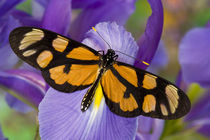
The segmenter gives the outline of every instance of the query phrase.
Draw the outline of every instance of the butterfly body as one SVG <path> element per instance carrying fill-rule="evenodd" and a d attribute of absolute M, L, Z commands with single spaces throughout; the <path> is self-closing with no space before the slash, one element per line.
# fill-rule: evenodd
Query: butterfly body
<path fill-rule="evenodd" d="M 183 91 L 170 82 L 154 74 L 137 68 L 131 65 L 117 61 L 118 56 L 113 49 L 108 49 L 106 54 L 101 54 L 97 51 L 81 43 L 56 33 L 43 29 L 31 27 L 18 27 L 10 33 L 9 41 L 14 52 L 23 60 L 34 67 L 40 70 L 46 82 L 55 89 L 69 94 L 84 89 L 89 88 L 81 103 L 81 109 L 83 112 L 87 110 L 91 104 L 95 94 L 95 92 L 99 83 L 101 85 L 106 104 L 113 113 L 125 117 L 135 117 L 139 115 L 149 116 L 150 117 L 164 119 L 176 119 L 181 117 L 190 111 L 190 101 Z"/>
<path fill-rule="evenodd" d="M 99 73 L 95 82 L 94 83 L 89 89 L 83 98 L 81 105 L 81 109 L 83 112 L 87 110 L 90 106 L 93 100 L 93 98 L 95 94 L 95 92 L 98 86 L 98 84 L 101 79 L 101 78 L 105 71 L 111 67 L 112 67 L 113 63 L 114 63 L 118 56 L 119 55 L 116 55 L 114 50 L 110 49 L 108 49 L 106 54 L 104 54 L 104 50 L 102 56 L 100 56 L 99 68 Z"/>

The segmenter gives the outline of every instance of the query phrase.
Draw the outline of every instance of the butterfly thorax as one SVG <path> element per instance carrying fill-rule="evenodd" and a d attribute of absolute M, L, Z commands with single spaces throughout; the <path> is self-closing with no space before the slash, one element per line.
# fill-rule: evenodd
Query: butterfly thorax
<path fill-rule="evenodd" d="M 102 56 L 102 68 L 106 68 L 112 66 L 114 61 L 117 59 L 118 55 L 116 55 L 114 50 L 110 49 L 109 48 L 106 54 Z"/>

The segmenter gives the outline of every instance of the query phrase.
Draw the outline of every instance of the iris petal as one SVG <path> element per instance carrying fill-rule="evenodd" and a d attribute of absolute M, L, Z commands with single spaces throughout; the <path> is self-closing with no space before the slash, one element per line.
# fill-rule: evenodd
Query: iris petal
<path fill-rule="evenodd" d="M 72 38 L 77 40 L 80 41 L 83 39 L 84 39 L 84 34 L 93 26 L 100 22 L 106 22 L 110 21 L 111 22 L 115 21 L 116 23 L 121 25 L 125 24 L 125 23 L 130 15 L 132 14 L 135 8 L 135 0 L 124 1 L 122 0 L 112 0 L 114 1 L 97 2 L 88 7 L 83 10 L 77 18 L 72 24 L 72 27 L 74 27 L 70 29 L 70 33 Z"/>
<path fill-rule="evenodd" d="M 204 95 L 193 107 L 189 113 L 185 118 L 185 121 L 188 122 L 189 126 L 187 127 L 192 128 L 192 127 L 197 129 L 195 130 L 199 131 L 198 132 L 203 134 L 209 137 L 210 136 L 209 131 L 210 133 L 210 117 L 209 119 L 210 113 L 210 106 L 209 102 L 210 98 L 210 91 L 207 91 Z"/>
<path fill-rule="evenodd" d="M 162 133 L 164 126 L 164 120 L 150 118 L 148 117 L 140 116 L 138 119 L 138 129 L 136 137 L 136 140 L 158 140 L 160 137 Z"/>
<path fill-rule="evenodd" d="M 190 112 L 185 118 L 186 121 L 198 120 L 199 119 L 206 118 L 210 116 L 210 103 L 209 105 L 210 97 L 210 91 L 208 91 L 193 107 Z"/>
<path fill-rule="evenodd" d="M 41 103 L 39 107 L 39 112 L 40 134 L 42 139 L 49 139 L 53 140 L 60 139 L 97 139 L 104 140 L 111 139 L 122 140 L 133 139 L 136 131 L 137 123 L 135 118 L 129 118 L 120 117 L 112 113 L 105 104 L 103 98 L 98 111 L 96 115 L 94 120 L 90 120 L 94 118 L 92 114 L 94 108 L 91 108 L 93 104 L 91 106 L 88 110 L 83 113 L 80 109 L 81 102 L 84 95 L 87 91 L 87 89 L 68 94 L 62 93 L 50 88 L 45 97 Z"/>
<path fill-rule="evenodd" d="M 201 86 L 205 87 L 210 86 L 210 75 L 209 71 L 210 67 L 209 55 L 210 51 L 210 42 L 209 38 L 210 34 L 210 28 L 197 28 L 190 30 L 183 38 L 179 47 L 179 60 L 181 67 L 183 76 L 183 80 L 187 82 L 188 83 L 196 82 L 200 84 Z"/>
<path fill-rule="evenodd" d="M 137 57 L 138 58 L 150 64 L 154 56 L 160 40 L 162 32 L 163 26 L 163 8 L 161 0 L 148 0 L 152 10 L 152 13 L 147 22 L 146 28 L 144 33 L 138 41 L 139 49 Z M 136 60 L 135 66 L 139 67 L 140 68 L 145 69 L 147 66 L 141 63 L 138 63 Z"/>
<path fill-rule="evenodd" d="M 103 39 L 93 30 L 91 29 L 86 35 L 86 39 L 82 42 L 85 44 L 91 47 L 96 50 L 103 50 L 106 54 L 106 50 L 107 50 L 111 47 L 114 50 L 116 50 L 131 56 L 134 57 L 136 57 L 138 49 L 138 46 L 135 41 L 131 34 L 124 29 L 123 26 L 118 25 L 114 22 L 111 23 L 107 22 L 104 22 L 97 24 L 95 27 L 97 31 L 103 38 Z M 115 53 L 118 55 L 118 59 L 116 60 L 128 63 L 133 65 L 135 60 L 135 59 L 129 57 L 118 52 Z M 106 44 L 108 43 L 109 45 Z"/>
<path fill-rule="evenodd" d="M 7 1 L 3 1 L 3 3 L 0 3 L 0 17 L 4 15 L 18 4 L 26 0 L 14 0 L 10 1 L 6 0 Z"/>
<path fill-rule="evenodd" d="M 15 110 L 19 112 L 26 113 L 32 111 L 32 108 L 26 104 L 16 98 L 8 93 L 6 93 L 5 99 L 7 103 L 9 106 L 10 107 Z"/>
<path fill-rule="evenodd" d="M 42 27 L 53 31 L 61 34 L 66 35 L 68 31 L 70 23 L 71 15 L 71 0 L 64 0 L 60 1 L 56 0 L 51 0 L 48 5 L 46 9 L 45 13 L 42 20 Z"/>
<path fill-rule="evenodd" d="M 21 98 L 31 105 L 36 108 L 39 104 L 43 97 L 46 91 L 46 84 L 43 79 L 39 74 L 24 70 L 10 70 L 8 71 L 0 71 L 0 85 L 6 88 L 11 90 L 15 95 L 16 96 Z"/>

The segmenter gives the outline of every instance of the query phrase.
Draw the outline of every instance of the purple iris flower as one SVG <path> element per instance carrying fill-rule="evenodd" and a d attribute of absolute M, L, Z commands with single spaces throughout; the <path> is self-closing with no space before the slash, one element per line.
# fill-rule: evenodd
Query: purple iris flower
<path fill-rule="evenodd" d="M 73 21 L 70 30 L 70 36 L 75 39 L 80 40 L 84 38 L 83 43 L 97 50 L 107 50 L 108 46 L 94 31 L 89 31 L 85 37 L 84 33 L 88 31 L 93 26 L 95 26 L 97 30 L 112 47 L 114 49 L 128 54 L 150 63 L 155 53 L 159 43 L 162 31 L 163 21 L 163 12 L 162 5 L 160 0 L 148 0 L 152 8 L 153 12 L 148 21 L 146 29 L 137 45 L 130 33 L 129 33 L 122 27 L 117 24 L 123 25 L 134 9 L 134 3 L 136 2 L 127 1 L 123 4 L 120 0 L 109 2 L 109 0 L 103 2 L 95 0 L 84 4 L 83 0 L 77 1 L 72 1 L 72 2 L 72 8 L 83 8 L 78 18 Z M 62 93 L 50 88 L 46 94 L 39 107 L 39 112 L 40 134 L 42 139 L 120 139 L 135 139 L 137 128 L 137 118 L 126 118 L 117 116 L 110 111 L 106 105 L 103 98 L 98 108 L 94 108 L 93 103 L 91 108 L 84 113 L 81 112 L 80 105 L 82 98 L 88 89 L 69 94 Z M 70 16 L 62 14 L 62 12 L 52 14 L 52 10 L 56 10 L 56 0 L 46 2 L 50 5 L 47 9 L 49 11 L 49 15 L 55 15 L 48 18 L 46 11 L 45 15 L 48 19 L 44 23 L 43 27 L 65 34 L 66 32 L 62 30 L 63 25 L 56 25 L 55 28 L 51 26 L 51 20 L 57 23 L 56 18 L 63 18 L 59 16 L 71 17 Z M 119 54 L 119 60 L 130 64 L 134 64 L 134 60 Z M 118 23 L 103 22 L 96 25 L 95 24 L 103 21 L 115 21 Z M 147 68 L 140 64 L 136 63 L 137 67 Z M 162 130 L 156 135 L 159 137 Z M 140 130 L 137 135 L 142 135 Z M 145 55 L 143 55 L 143 51 L 146 51 Z M 151 118 L 149 121 L 151 121 L 153 125 L 153 121 Z M 115 11 L 114 7 L 119 9 Z M 117 6 L 116 7 L 116 3 L 121 5 Z M 79 2 L 83 3 L 80 6 Z M 161 122 L 162 126 L 163 122 Z"/>
<path fill-rule="evenodd" d="M 206 24 L 208 25 L 206 27 L 202 27 L 191 29 L 183 38 L 179 47 L 179 61 L 181 66 L 182 76 L 182 80 L 188 84 L 194 83 L 198 83 L 199 85 L 203 87 L 208 88 L 210 87 L 210 75 L 209 71 L 210 67 L 210 60 L 209 56 L 210 50 L 210 42 L 209 38 L 210 34 L 210 25 Z M 189 123 L 188 127 L 192 128 L 192 127 L 196 129 L 198 132 L 203 134 L 207 136 L 210 136 L 209 131 L 210 133 L 210 104 L 209 102 L 210 98 L 209 89 L 202 98 L 198 100 L 192 108 L 189 114 L 185 117 L 185 121 Z"/>

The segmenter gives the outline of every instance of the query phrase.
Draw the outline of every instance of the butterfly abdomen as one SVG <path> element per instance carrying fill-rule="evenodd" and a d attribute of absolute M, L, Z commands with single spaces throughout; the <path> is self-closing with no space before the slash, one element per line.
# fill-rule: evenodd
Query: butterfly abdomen
<path fill-rule="evenodd" d="M 102 69 L 101 69 L 96 80 L 93 85 L 89 88 L 87 92 L 83 98 L 82 102 L 81 103 L 81 111 L 83 111 L 83 112 L 87 110 L 90 106 L 93 100 L 95 93 L 96 90 L 98 86 L 98 84 L 100 80 L 104 70 Z"/>

